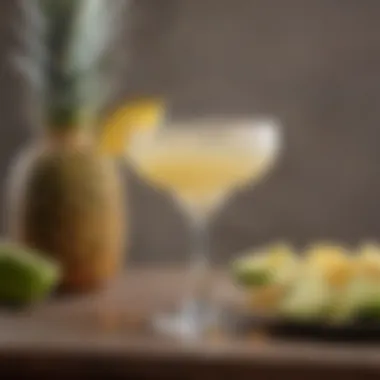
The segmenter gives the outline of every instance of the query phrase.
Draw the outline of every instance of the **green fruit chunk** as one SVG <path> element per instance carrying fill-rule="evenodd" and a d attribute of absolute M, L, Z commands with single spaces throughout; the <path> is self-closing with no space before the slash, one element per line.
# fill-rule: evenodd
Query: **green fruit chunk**
<path fill-rule="evenodd" d="M 297 270 L 298 261 L 292 248 L 284 244 L 277 244 L 265 248 L 260 251 L 250 253 L 247 255 L 235 261 L 232 266 L 232 275 L 236 282 L 246 288 L 264 286 L 274 284 L 287 286 L 292 281 Z"/>
<path fill-rule="evenodd" d="M 344 290 L 340 292 L 333 307 L 331 316 L 333 321 L 340 323 L 348 323 L 359 320 L 373 321 L 374 320 L 380 320 L 380 289 L 379 284 L 368 278 L 364 277 L 358 277 L 348 284 Z"/>
<path fill-rule="evenodd" d="M 19 246 L 8 244 L 0 244 L 0 303 L 23 304 L 38 301 L 44 299 L 54 288 L 57 284 L 60 277 L 60 270 L 58 264 L 44 257 L 41 253 Z"/>
<path fill-rule="evenodd" d="M 272 274 L 266 262 L 265 258 L 259 257 L 254 257 L 252 258 L 245 258 L 238 260 L 233 264 L 232 269 L 232 275 L 236 282 L 244 287 L 254 287 L 268 285 L 272 282 Z"/>
<path fill-rule="evenodd" d="M 292 290 L 283 301 L 280 307 L 280 315 L 288 320 L 304 322 L 309 322 L 323 319 L 324 321 L 328 316 L 333 298 L 333 293 L 324 278 L 319 273 L 303 275 L 293 286 Z"/>
<path fill-rule="evenodd" d="M 353 314 L 356 319 L 371 322 L 380 322 L 380 287 L 378 282 L 368 281 L 367 287 L 363 289 L 360 295 L 357 299 L 355 311 Z"/>

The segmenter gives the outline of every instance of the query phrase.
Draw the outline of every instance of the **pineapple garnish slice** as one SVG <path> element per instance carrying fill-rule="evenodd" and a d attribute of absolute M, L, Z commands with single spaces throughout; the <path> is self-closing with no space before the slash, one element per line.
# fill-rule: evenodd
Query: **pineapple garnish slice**
<path fill-rule="evenodd" d="M 165 114 L 165 104 L 161 99 L 149 98 L 143 98 L 131 101 L 116 111 L 105 123 L 100 138 L 100 151 L 105 154 L 115 156 L 124 155 L 133 136 L 138 133 L 150 132 L 159 126 L 163 121 Z"/>

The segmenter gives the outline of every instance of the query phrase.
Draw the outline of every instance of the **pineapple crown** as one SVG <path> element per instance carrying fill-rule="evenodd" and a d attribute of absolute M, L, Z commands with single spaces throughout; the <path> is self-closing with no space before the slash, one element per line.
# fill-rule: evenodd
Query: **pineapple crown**
<path fill-rule="evenodd" d="M 26 51 L 23 56 L 17 55 L 17 65 L 31 82 L 39 95 L 41 110 L 49 126 L 53 128 L 66 128 L 78 125 L 84 122 L 88 123 L 88 118 L 94 118 L 109 96 L 111 87 L 110 79 L 111 61 L 111 48 L 121 25 L 120 18 L 127 0 L 20 0 L 21 9 L 24 15 L 24 24 L 22 40 Z"/>

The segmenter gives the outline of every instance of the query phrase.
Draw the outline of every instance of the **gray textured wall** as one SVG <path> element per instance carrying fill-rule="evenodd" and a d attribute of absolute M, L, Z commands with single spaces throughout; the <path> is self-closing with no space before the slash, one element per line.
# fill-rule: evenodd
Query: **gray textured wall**
<path fill-rule="evenodd" d="M 243 114 L 274 114 L 281 119 L 285 127 L 286 148 L 281 161 L 268 179 L 257 187 L 236 196 L 221 213 L 213 228 L 217 257 L 226 257 L 238 249 L 272 239 L 283 238 L 302 243 L 318 238 L 335 238 L 354 243 L 364 237 L 380 237 L 380 127 L 380 2 L 373 0 L 138 0 L 134 8 L 130 39 L 125 38 L 124 49 L 129 49 L 130 65 L 124 69 L 123 85 L 120 89 L 120 99 L 135 94 L 162 94 L 171 99 L 174 117 L 220 113 Z M 137 260 L 163 260 L 183 257 L 186 250 L 185 223 L 168 198 L 158 194 L 132 179 L 131 186 L 132 218 L 134 222 L 132 256 Z M 3 53 L 1 63 L 0 111 L 1 123 L 0 141 L 1 147 L 0 175 L 2 179 L 12 153 L 27 136 L 28 121 L 21 113 L 19 103 L 24 90 L 21 84 L 16 85 Z M 5 23 L 1 23 L 0 47 L 4 53 L 7 40 Z M 2 1 L 2 17 L 11 2 Z"/>

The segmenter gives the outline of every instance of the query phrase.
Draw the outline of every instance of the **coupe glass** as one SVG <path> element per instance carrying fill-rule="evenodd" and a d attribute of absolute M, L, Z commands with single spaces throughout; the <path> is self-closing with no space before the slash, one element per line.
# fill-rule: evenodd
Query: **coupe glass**
<path fill-rule="evenodd" d="M 189 260 L 190 265 L 191 285 L 189 291 L 185 294 L 177 312 L 155 318 L 156 326 L 164 331 L 177 333 L 187 337 L 197 337 L 217 319 L 217 309 L 210 300 L 211 283 L 209 274 L 210 260 L 208 245 L 208 225 L 213 215 L 226 201 L 233 192 L 262 179 L 269 171 L 277 159 L 281 143 L 280 125 L 275 119 L 267 118 L 238 120 L 225 118 L 206 118 L 182 122 L 166 124 L 154 131 L 136 136 L 128 148 L 127 159 L 141 177 L 151 185 L 169 192 L 186 215 L 192 232 L 192 254 Z"/>

